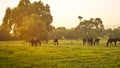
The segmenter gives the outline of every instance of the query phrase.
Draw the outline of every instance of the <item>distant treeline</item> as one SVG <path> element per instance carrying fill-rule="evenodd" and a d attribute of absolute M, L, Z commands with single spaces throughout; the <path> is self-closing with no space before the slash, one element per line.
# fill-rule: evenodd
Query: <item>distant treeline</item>
<path fill-rule="evenodd" d="M 49 33 L 49 39 L 53 39 L 56 35 L 58 38 L 59 39 L 81 39 L 83 37 L 82 34 L 84 35 L 84 33 L 77 30 L 75 29 L 77 28 L 66 29 L 68 28 L 63 27 L 59 27 L 55 29 Z M 92 37 L 94 38 L 97 37 L 102 37 L 109 38 L 113 37 L 120 38 L 120 27 L 117 28 L 113 29 L 110 28 L 106 29 L 105 29 L 101 32 L 99 36 L 96 34 L 95 36 L 95 32 L 89 32 L 92 33 L 87 36 Z M 89 30 L 89 29 L 88 28 L 88 30 Z"/>

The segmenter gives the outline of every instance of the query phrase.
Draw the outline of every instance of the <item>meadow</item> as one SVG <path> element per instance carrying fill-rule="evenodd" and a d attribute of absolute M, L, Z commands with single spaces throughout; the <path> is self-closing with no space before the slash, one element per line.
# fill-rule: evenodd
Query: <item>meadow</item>
<path fill-rule="evenodd" d="M 117 46 L 104 46 L 106 45 L 106 41 L 104 40 L 101 41 L 99 45 L 91 45 L 93 46 L 87 45 L 82 45 L 82 44 L 81 40 L 59 40 L 59 45 L 57 46 L 54 45 L 52 40 L 50 40 L 48 44 L 42 44 L 42 46 L 37 46 L 31 47 L 29 44 L 29 43 L 22 41 L 1 41 L 0 44 L 0 68 L 120 68 L 120 45 L 118 42 Z"/>

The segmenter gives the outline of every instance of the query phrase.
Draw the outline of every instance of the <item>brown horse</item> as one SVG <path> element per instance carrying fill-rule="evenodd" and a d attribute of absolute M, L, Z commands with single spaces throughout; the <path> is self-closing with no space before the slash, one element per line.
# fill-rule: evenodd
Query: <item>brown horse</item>
<path fill-rule="evenodd" d="M 54 44 L 57 45 L 59 45 L 58 40 L 56 37 L 54 40 Z"/>
<path fill-rule="evenodd" d="M 93 38 L 83 38 L 82 41 L 83 41 L 83 45 L 85 45 L 87 42 L 89 45 L 93 45 Z"/>
<path fill-rule="evenodd" d="M 111 45 L 113 41 L 115 46 L 117 45 L 117 41 L 120 41 L 120 38 L 109 38 L 106 45 L 107 47 L 110 43 Z"/>
<path fill-rule="evenodd" d="M 88 39 L 84 38 L 81 40 L 83 41 L 83 45 L 85 45 L 87 41 L 87 40 Z"/>
<path fill-rule="evenodd" d="M 37 46 L 38 44 L 41 45 L 41 43 L 40 39 L 36 38 L 37 37 L 33 37 L 29 39 L 29 43 L 30 42 L 32 46 Z"/>
<path fill-rule="evenodd" d="M 95 38 L 94 42 L 94 46 L 96 44 L 99 44 L 100 39 L 99 38 Z"/>

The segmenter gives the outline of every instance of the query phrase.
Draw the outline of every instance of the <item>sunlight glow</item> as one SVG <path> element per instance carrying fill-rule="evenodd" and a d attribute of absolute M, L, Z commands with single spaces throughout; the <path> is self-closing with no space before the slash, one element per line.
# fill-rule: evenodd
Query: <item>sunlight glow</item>
<path fill-rule="evenodd" d="M 102 19 L 103 23 L 104 24 L 106 28 L 114 28 L 120 26 L 120 18 L 119 20 L 120 16 L 120 0 L 41 0 L 42 1 L 46 4 L 48 3 L 50 5 L 52 16 L 53 14 L 53 20 L 52 25 L 54 25 L 56 27 L 63 26 L 69 28 L 76 27 L 79 23 L 78 17 L 79 15 L 83 17 L 83 19 L 98 18 L 98 17 Z M 2 23 L 3 16 L 4 16 L 6 8 L 9 6 L 12 8 L 17 5 L 19 1 L 17 0 L 0 0 L 0 22 Z M 36 1 L 40 1 L 38 0 L 29 0 L 32 2 Z"/>

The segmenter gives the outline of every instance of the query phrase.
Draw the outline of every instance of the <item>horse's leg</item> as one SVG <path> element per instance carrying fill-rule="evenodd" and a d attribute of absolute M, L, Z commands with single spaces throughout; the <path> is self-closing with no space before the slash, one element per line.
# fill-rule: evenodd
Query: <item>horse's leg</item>
<path fill-rule="evenodd" d="M 110 46 L 113 46 L 113 42 L 110 42 Z"/>
<path fill-rule="evenodd" d="M 96 42 L 97 41 L 94 41 L 94 46 Z"/>
<path fill-rule="evenodd" d="M 92 45 L 94 45 L 94 40 L 92 38 Z"/>
<path fill-rule="evenodd" d="M 86 39 L 81 40 L 83 41 L 83 45 L 87 44 L 86 43 Z"/>
<path fill-rule="evenodd" d="M 109 44 L 109 40 L 106 45 L 107 47 Z"/>
<path fill-rule="evenodd" d="M 118 41 L 114 41 L 115 47 L 117 42 Z"/>

